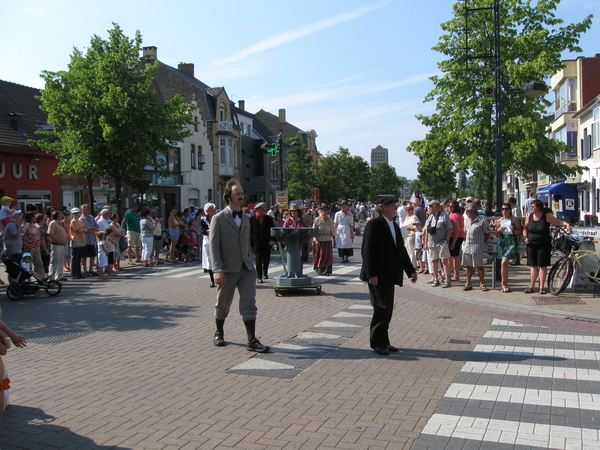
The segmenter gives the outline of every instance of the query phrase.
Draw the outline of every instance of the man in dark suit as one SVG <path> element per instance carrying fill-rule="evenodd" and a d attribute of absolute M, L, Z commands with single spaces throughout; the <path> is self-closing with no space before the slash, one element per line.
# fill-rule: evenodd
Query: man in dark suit
<path fill-rule="evenodd" d="M 264 202 L 260 202 L 255 205 L 256 215 L 251 216 L 250 221 L 251 244 L 256 257 L 256 272 L 259 283 L 263 283 L 263 278 L 268 280 L 268 271 L 272 247 L 276 243 L 270 232 L 274 225 L 273 218 L 266 214 L 266 206 Z"/>
<path fill-rule="evenodd" d="M 270 351 L 269 347 L 262 345 L 255 335 L 255 324 L 257 311 L 256 302 L 256 272 L 251 259 L 250 246 L 250 218 L 241 210 L 244 203 L 244 194 L 242 186 L 236 180 L 230 180 L 226 185 L 224 190 L 223 199 L 227 206 L 212 218 L 209 239 L 215 282 L 217 286 L 217 300 L 215 316 L 217 329 L 213 341 L 214 345 L 220 347 L 226 345 L 224 338 L 224 322 L 230 310 L 236 288 L 240 297 L 240 304 L 239 309 L 243 319 L 248 338 L 247 350 L 262 353 Z"/>
<path fill-rule="evenodd" d="M 370 328 L 370 346 L 377 354 L 389 356 L 389 352 L 398 352 L 397 348 L 390 345 L 388 332 L 393 312 L 395 285 L 403 286 L 403 270 L 414 284 L 417 279 L 417 275 L 405 248 L 400 229 L 393 219 L 396 215 L 396 197 L 388 196 L 378 196 L 376 210 L 378 217 L 368 222 L 365 228 L 361 253 L 363 261 L 360 276 L 361 280 L 368 282 L 370 300 L 374 310 Z"/>

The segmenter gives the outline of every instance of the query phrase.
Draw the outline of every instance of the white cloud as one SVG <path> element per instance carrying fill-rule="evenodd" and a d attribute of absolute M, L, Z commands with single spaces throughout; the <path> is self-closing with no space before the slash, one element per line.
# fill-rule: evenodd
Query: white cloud
<path fill-rule="evenodd" d="M 208 65 L 209 68 L 223 66 L 238 62 L 254 54 L 268 50 L 321 31 L 325 29 L 353 19 L 358 18 L 370 12 L 386 6 L 389 2 L 386 2 L 360 8 L 356 10 L 320 20 L 301 28 L 271 35 L 261 41 L 247 47 L 234 54 L 214 61 Z"/>

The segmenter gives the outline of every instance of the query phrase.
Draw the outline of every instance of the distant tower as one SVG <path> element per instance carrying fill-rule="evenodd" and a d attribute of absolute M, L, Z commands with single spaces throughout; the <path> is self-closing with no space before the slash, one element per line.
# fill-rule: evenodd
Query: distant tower
<path fill-rule="evenodd" d="M 375 167 L 378 163 L 383 162 L 389 163 L 388 162 L 388 149 L 384 148 L 380 145 L 377 146 L 377 147 L 371 150 L 371 167 Z"/>

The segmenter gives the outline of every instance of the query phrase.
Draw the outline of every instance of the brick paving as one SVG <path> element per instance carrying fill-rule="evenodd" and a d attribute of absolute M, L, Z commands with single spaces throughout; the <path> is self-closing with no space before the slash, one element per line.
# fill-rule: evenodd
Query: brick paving
<path fill-rule="evenodd" d="M 402 349 L 396 356 L 378 357 L 368 348 L 368 326 L 291 378 L 254 376 L 230 370 L 256 357 L 245 349 L 245 332 L 241 319 L 234 309 L 225 325 L 226 348 L 212 346 L 214 292 L 203 273 L 171 278 L 177 273 L 197 271 L 197 263 L 178 267 L 164 266 L 154 269 L 127 268 L 127 273 L 107 282 L 83 280 L 65 282 L 63 293 L 54 299 L 43 293 L 12 303 L 0 292 L 3 318 L 20 334 L 29 335 L 48 329 L 81 336 L 51 346 L 32 342 L 27 349 L 11 349 L 5 360 L 12 381 L 11 399 L 0 435 L 0 449 L 301 449 L 416 449 L 423 441 L 417 441 L 449 390 L 496 319 L 554 328 L 563 333 L 599 333 L 600 307 L 591 293 L 568 293 L 582 298 L 586 305 L 558 305 L 539 307 L 517 287 L 525 287 L 527 266 L 514 266 L 513 294 L 501 294 L 499 290 L 462 292 L 459 282 L 451 289 L 432 288 L 421 279 L 417 285 L 398 288 L 396 309 L 391 329 L 392 343 Z M 268 285 L 258 285 L 259 313 L 256 330 L 262 342 L 272 346 L 283 343 L 353 307 L 369 305 L 366 285 L 356 282 L 359 266 L 356 255 L 351 264 L 333 267 L 347 272 L 331 279 L 317 278 L 324 285 L 320 296 L 311 291 L 277 297 Z M 165 275 L 151 276 L 154 271 Z"/>

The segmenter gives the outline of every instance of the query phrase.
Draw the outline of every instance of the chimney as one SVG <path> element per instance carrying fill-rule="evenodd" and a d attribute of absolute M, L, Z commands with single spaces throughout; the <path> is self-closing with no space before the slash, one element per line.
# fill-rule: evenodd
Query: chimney
<path fill-rule="evenodd" d="M 245 111 L 245 101 L 243 100 L 239 100 L 238 103 L 238 108 L 242 110 L 243 111 Z"/>
<path fill-rule="evenodd" d="M 178 70 L 184 73 L 193 78 L 194 76 L 194 64 L 192 63 L 179 63 L 178 68 Z"/>
<path fill-rule="evenodd" d="M 279 109 L 279 122 L 281 123 L 285 123 L 286 121 L 286 110 L 284 109 Z"/>
<path fill-rule="evenodd" d="M 150 46 L 146 47 L 143 47 L 143 59 L 147 59 L 156 60 L 157 58 L 157 47 L 155 46 Z"/>

